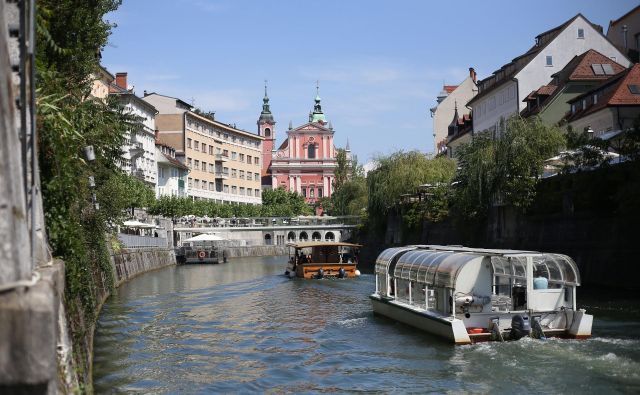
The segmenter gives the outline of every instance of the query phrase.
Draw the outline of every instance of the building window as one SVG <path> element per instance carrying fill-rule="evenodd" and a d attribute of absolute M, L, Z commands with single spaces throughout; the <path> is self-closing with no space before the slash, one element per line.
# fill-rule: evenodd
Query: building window
<path fill-rule="evenodd" d="M 195 140 L 194 141 L 194 148 L 197 152 L 199 149 L 199 141 Z"/>
<path fill-rule="evenodd" d="M 191 138 L 187 138 L 187 148 L 190 148 L 188 149 L 192 148 L 192 140 Z"/>
<path fill-rule="evenodd" d="M 200 187 L 200 181 L 199 179 L 195 179 L 194 182 L 194 188 L 199 189 Z"/>
<path fill-rule="evenodd" d="M 210 145 L 209 148 L 209 155 L 213 155 L 214 153 L 213 149 L 214 147 Z"/>
<path fill-rule="evenodd" d="M 577 31 L 577 38 L 580 39 L 584 39 L 584 29 L 582 28 L 578 28 Z"/>
<path fill-rule="evenodd" d="M 252 156 L 247 155 L 247 164 L 251 164 L 252 162 Z"/>
<path fill-rule="evenodd" d="M 255 165 L 259 165 L 259 158 L 257 157 L 254 158 L 254 163 Z"/>
<path fill-rule="evenodd" d="M 240 195 L 243 195 L 244 197 L 245 193 L 245 189 L 244 187 L 240 187 L 239 189 Z"/>
<path fill-rule="evenodd" d="M 237 152 L 233 152 L 233 150 L 231 154 L 231 159 L 233 160 L 237 160 Z"/>
<path fill-rule="evenodd" d="M 255 197 L 259 197 L 260 195 L 260 191 L 259 189 L 255 189 L 254 193 L 255 195 Z"/>
<path fill-rule="evenodd" d="M 190 168 L 192 168 L 192 160 L 191 158 L 187 158 L 187 166 Z"/>
<path fill-rule="evenodd" d="M 229 151 L 225 149 L 222 154 L 224 157 L 229 157 Z"/>
<path fill-rule="evenodd" d="M 248 181 L 252 180 L 252 174 L 251 172 L 247 172 L 247 180 L 250 180 Z"/>
<path fill-rule="evenodd" d="M 233 178 L 237 178 L 237 170 L 235 169 L 231 169 L 231 177 Z"/>
<path fill-rule="evenodd" d="M 302 196 L 306 198 L 307 194 L 307 190 L 304 186 L 301 190 L 302 194 Z"/>
<path fill-rule="evenodd" d="M 159 172 L 159 176 L 160 178 L 164 178 L 164 168 L 160 167 L 159 167 L 158 172 Z"/>
<path fill-rule="evenodd" d="M 322 188 L 318 188 L 318 198 L 321 198 L 323 196 L 323 192 Z"/>
<path fill-rule="evenodd" d="M 233 195 L 237 194 L 237 188 L 236 186 L 232 186 L 232 194 L 235 194 Z"/>
<path fill-rule="evenodd" d="M 193 181 L 191 177 L 189 177 L 188 180 L 188 187 L 191 188 L 193 187 Z"/>
<path fill-rule="evenodd" d="M 316 155 L 316 149 L 315 145 L 311 144 L 309 144 L 308 149 L 308 156 L 307 154 L 308 159 L 315 159 Z"/>
<path fill-rule="evenodd" d="M 259 179 L 259 175 L 258 173 L 254 173 L 254 178 L 257 182 Z"/>
<path fill-rule="evenodd" d="M 204 143 L 202 143 L 201 148 L 201 152 L 206 153 L 206 144 Z"/>
<path fill-rule="evenodd" d="M 310 198 L 314 198 L 314 188 L 309 188 L 309 196 Z"/>
<path fill-rule="evenodd" d="M 551 55 L 547 55 L 546 58 L 546 66 L 553 66 L 553 57 Z"/>
<path fill-rule="evenodd" d="M 213 182 L 209 182 L 209 190 L 214 191 L 215 191 L 215 184 Z"/>
<path fill-rule="evenodd" d="M 199 163 L 200 165 L 200 161 L 199 160 L 195 160 L 194 165 L 195 170 L 199 170 L 200 168 Z"/>
<path fill-rule="evenodd" d="M 225 184 L 224 186 L 223 184 L 223 189 L 224 193 L 227 193 L 228 195 L 229 191 L 229 186 Z"/>
<path fill-rule="evenodd" d="M 202 171 L 206 172 L 207 170 L 207 163 L 203 161 L 202 164 Z"/>
<path fill-rule="evenodd" d="M 595 94 L 593 96 L 593 104 L 597 104 L 598 100 L 598 96 L 599 95 Z"/>
<path fill-rule="evenodd" d="M 239 160 L 240 162 L 244 162 L 245 160 L 245 155 L 241 153 L 239 155 Z"/>
<path fill-rule="evenodd" d="M 271 133 L 270 129 L 268 128 L 266 128 L 265 131 L 265 137 L 270 137 Z"/>

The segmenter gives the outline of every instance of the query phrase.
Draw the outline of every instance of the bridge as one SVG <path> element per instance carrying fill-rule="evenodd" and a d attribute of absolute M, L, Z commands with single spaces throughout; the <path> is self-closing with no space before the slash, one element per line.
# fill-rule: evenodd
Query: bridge
<path fill-rule="evenodd" d="M 174 227 L 174 236 L 177 245 L 181 245 L 182 241 L 201 233 L 212 233 L 225 239 L 235 246 L 251 246 L 284 245 L 288 242 L 311 241 L 342 241 L 350 238 L 354 229 L 360 224 L 360 218 L 356 216 L 345 216 L 335 217 L 301 216 L 292 218 L 282 217 L 240 218 L 224 219 L 215 218 L 207 219 L 189 219 L 178 222 Z"/>

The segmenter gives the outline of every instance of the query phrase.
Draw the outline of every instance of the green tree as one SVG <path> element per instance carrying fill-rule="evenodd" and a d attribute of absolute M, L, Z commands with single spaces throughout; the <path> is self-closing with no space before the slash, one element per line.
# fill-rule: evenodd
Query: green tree
<path fill-rule="evenodd" d="M 497 140 L 487 133 L 480 133 L 474 136 L 472 142 L 459 148 L 458 153 L 458 171 L 456 175 L 456 193 L 455 200 L 457 209 L 464 215 L 471 218 L 480 218 L 485 216 L 489 207 L 496 203 L 511 205 L 523 210 L 529 207 L 535 196 L 535 187 L 543 170 L 545 160 L 557 154 L 565 144 L 565 137 L 558 127 L 545 125 L 537 118 L 524 119 L 517 116 L 511 118 L 500 128 L 505 130 Z"/>
<path fill-rule="evenodd" d="M 360 215 L 367 206 L 367 187 L 362 166 L 358 164 L 357 157 L 348 158 L 345 150 L 339 149 L 337 153 L 337 166 L 334 172 L 333 191 L 331 198 L 324 198 L 320 200 L 319 205 L 328 213 L 334 215 Z"/>

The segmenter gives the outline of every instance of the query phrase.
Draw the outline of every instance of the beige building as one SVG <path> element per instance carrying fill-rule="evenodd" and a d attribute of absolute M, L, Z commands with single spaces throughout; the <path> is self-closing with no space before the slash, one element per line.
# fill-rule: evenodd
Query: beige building
<path fill-rule="evenodd" d="M 104 100 L 106 100 L 110 92 L 110 85 L 114 82 L 115 78 L 110 72 L 103 67 L 99 65 L 99 70 L 93 74 L 93 80 L 91 92 L 91 96 Z"/>
<path fill-rule="evenodd" d="M 637 6 L 619 18 L 610 22 L 607 32 L 607 38 L 634 62 L 638 62 L 640 58 L 640 6 Z"/>
<path fill-rule="evenodd" d="M 176 158 L 190 168 L 188 180 L 187 194 L 194 199 L 204 199 L 224 203 L 261 204 L 261 189 L 262 137 L 214 120 L 212 116 L 195 113 L 190 105 L 179 99 L 154 93 L 145 94 L 144 99 L 158 109 L 159 113 L 156 117 L 156 127 L 158 131 L 158 142 L 176 148 Z"/>
<path fill-rule="evenodd" d="M 437 105 L 430 110 L 433 121 L 433 127 L 434 149 L 436 154 L 446 154 L 448 133 L 448 129 L 455 112 L 461 116 L 468 115 L 470 110 L 465 107 L 466 103 L 474 97 L 477 92 L 476 81 L 476 73 L 473 68 L 469 68 L 469 76 L 458 85 L 444 85 L 442 91 L 437 98 Z"/>

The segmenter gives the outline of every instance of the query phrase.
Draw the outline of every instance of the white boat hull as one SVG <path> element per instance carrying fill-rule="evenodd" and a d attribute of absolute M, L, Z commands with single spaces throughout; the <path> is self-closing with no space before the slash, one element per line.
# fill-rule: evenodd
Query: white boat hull
<path fill-rule="evenodd" d="M 398 303 L 390 299 L 380 298 L 377 294 L 370 295 L 374 313 L 379 314 L 422 330 L 435 335 L 446 338 L 456 344 L 472 344 L 464 324 L 461 320 L 451 317 L 441 317 L 418 310 L 406 305 Z"/>

